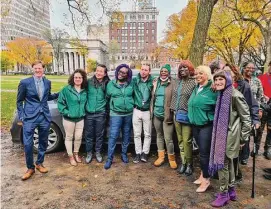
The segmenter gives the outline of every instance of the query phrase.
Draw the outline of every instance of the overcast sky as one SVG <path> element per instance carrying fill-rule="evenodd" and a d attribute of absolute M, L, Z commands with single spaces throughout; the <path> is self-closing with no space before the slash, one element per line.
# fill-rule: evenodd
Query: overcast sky
<path fill-rule="evenodd" d="M 188 0 L 156 0 L 156 6 L 159 12 L 158 21 L 158 41 L 160 41 L 161 40 L 163 36 L 163 32 L 166 28 L 166 22 L 169 16 L 174 13 L 180 12 L 186 5 Z M 53 28 L 57 27 L 66 29 L 71 35 L 75 35 L 75 34 L 70 26 L 66 26 L 69 22 L 67 18 L 65 18 L 65 15 L 69 15 L 69 13 L 66 1 L 62 0 L 54 0 L 52 1 L 51 2 L 51 27 Z M 92 20 L 91 18 L 92 23 L 96 23 L 98 18 L 101 17 L 102 12 L 101 8 L 99 8 L 94 2 L 97 0 L 88 0 L 91 6 L 90 10 L 93 15 Z M 122 10 L 127 10 L 132 9 L 133 4 L 131 0 L 127 0 L 125 1 L 121 1 L 123 2 L 120 6 L 121 11 Z M 82 28 L 83 33 L 80 33 L 80 38 L 86 38 L 85 28 Z"/>

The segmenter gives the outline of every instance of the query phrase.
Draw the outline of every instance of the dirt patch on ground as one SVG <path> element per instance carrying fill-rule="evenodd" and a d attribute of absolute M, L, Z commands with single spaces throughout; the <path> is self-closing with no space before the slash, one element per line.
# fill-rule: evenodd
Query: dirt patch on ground
<path fill-rule="evenodd" d="M 155 159 L 155 154 L 152 155 L 148 163 L 133 164 L 131 161 L 127 166 L 122 163 L 118 154 L 115 159 L 111 169 L 107 171 L 103 169 L 103 164 L 99 164 L 94 160 L 90 165 L 82 164 L 76 167 L 71 167 L 68 163 L 67 156 L 64 151 L 53 154 L 47 154 L 44 165 L 50 169 L 47 174 L 41 174 L 38 172 L 30 179 L 24 182 L 20 179 L 22 175 L 26 170 L 25 165 L 23 149 L 21 145 L 13 145 L 9 133 L 2 134 L 1 145 L 1 207 L 10 209 L 15 208 L 42 208 L 46 209 L 67 208 L 92 208 L 96 209 L 125 208 L 153 209 L 180 208 L 212 208 L 209 204 L 213 199 L 215 193 L 218 189 L 218 184 L 217 180 L 212 180 L 212 186 L 206 193 L 198 194 L 195 191 L 197 187 L 192 183 L 199 174 L 198 161 L 196 160 L 196 166 L 194 175 L 189 177 L 180 176 L 174 170 L 170 169 L 168 163 L 161 167 L 157 168 L 152 165 Z M 262 209 L 267 208 L 271 208 L 271 182 L 266 180 L 262 177 L 263 173 L 262 168 L 271 167 L 271 162 L 266 160 L 261 156 L 257 157 L 256 180 L 256 197 L 251 200 L 251 180 L 252 160 L 250 159 L 248 166 L 241 167 L 245 176 L 243 183 L 237 187 L 238 201 L 232 202 L 223 208 L 245 208 L 249 209 L 256 208 Z M 130 162 L 133 158 L 130 154 Z"/>

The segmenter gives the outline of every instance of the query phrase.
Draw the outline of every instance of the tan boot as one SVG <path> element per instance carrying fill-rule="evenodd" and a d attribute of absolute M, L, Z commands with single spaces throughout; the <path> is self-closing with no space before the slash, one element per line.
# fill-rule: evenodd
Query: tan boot
<path fill-rule="evenodd" d="M 177 169 L 177 164 L 175 158 L 175 154 L 168 154 L 168 158 L 170 166 L 172 169 Z"/>
<path fill-rule="evenodd" d="M 158 149 L 158 158 L 154 163 L 154 165 L 158 167 L 162 165 L 164 163 L 165 155 L 165 150 L 159 151 Z"/>
<path fill-rule="evenodd" d="M 202 183 L 203 179 L 203 174 L 201 171 L 201 174 L 199 178 L 195 181 L 192 183 L 199 185 Z"/>

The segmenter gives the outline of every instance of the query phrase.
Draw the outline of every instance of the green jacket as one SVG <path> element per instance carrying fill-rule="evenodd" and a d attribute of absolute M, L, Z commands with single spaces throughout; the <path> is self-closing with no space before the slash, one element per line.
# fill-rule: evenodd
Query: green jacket
<path fill-rule="evenodd" d="M 167 87 L 165 89 L 164 109 L 164 122 L 169 124 L 173 123 L 173 113 L 170 108 L 173 91 L 174 82 L 176 82 L 173 78 L 169 78 Z M 153 116 L 154 112 L 154 106 L 156 94 L 157 86 L 158 86 L 158 82 L 160 82 L 159 78 L 155 79 L 154 78 L 153 84 L 152 97 L 150 111 L 151 109 L 151 116 Z"/>
<path fill-rule="evenodd" d="M 118 84 L 116 80 L 113 80 L 108 83 L 106 90 L 106 94 L 107 98 L 109 101 L 110 111 L 110 115 L 129 115 L 133 113 L 134 103 L 133 95 L 134 93 L 133 86 L 132 82 L 126 84 L 122 87 Z"/>
<path fill-rule="evenodd" d="M 70 85 L 66 85 L 61 91 L 58 98 L 58 102 L 57 104 L 59 112 L 62 114 L 65 119 L 76 122 L 82 120 L 85 115 L 85 106 L 87 99 L 87 93 L 85 89 L 83 89 L 79 94 L 75 89 L 75 88 Z"/>
<path fill-rule="evenodd" d="M 199 90 L 199 85 L 194 89 L 190 98 L 188 102 L 188 115 L 190 123 L 194 125 L 205 125 L 213 121 L 214 120 L 215 106 L 217 98 L 217 92 L 215 92 L 210 88 L 213 81 L 209 80 L 207 85 L 203 87 L 203 89 L 197 94 L 198 88 Z"/>
<path fill-rule="evenodd" d="M 141 79 L 140 73 L 138 73 L 138 74 L 134 79 L 133 77 L 134 98 L 134 102 L 135 106 L 138 106 L 139 108 L 148 109 L 150 108 L 151 97 L 151 93 L 153 86 L 153 77 L 150 75 L 148 79 L 145 83 L 146 83 L 146 88 L 144 88 L 143 93 L 140 90 L 140 85 L 143 85 L 144 83 Z M 144 101 L 144 106 L 143 103 L 143 99 Z"/>
<path fill-rule="evenodd" d="M 106 89 L 107 81 L 103 81 L 100 83 L 97 82 L 99 81 L 96 81 L 94 77 L 88 80 L 87 95 L 86 111 L 89 113 L 105 112 L 106 110 Z"/>
<path fill-rule="evenodd" d="M 249 106 L 248 106 L 244 97 L 238 90 L 234 89 L 233 90 L 232 95 L 232 99 L 230 112 L 230 116 L 228 128 L 228 132 L 226 150 L 226 154 L 228 158 L 232 159 L 238 157 L 240 148 L 240 143 L 242 144 L 246 142 L 249 138 L 251 129 L 251 122 Z"/>

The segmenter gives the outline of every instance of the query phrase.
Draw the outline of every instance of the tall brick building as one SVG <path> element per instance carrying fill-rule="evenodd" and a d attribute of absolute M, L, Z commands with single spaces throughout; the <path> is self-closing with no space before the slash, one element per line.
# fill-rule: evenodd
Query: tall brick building
<path fill-rule="evenodd" d="M 159 13 L 157 9 L 153 0 L 146 0 L 140 2 L 137 7 L 135 11 L 125 11 L 121 12 L 123 20 L 123 24 L 118 27 L 111 21 L 109 24 L 109 39 L 112 43 L 113 40 L 118 43 L 119 48 L 118 52 L 112 55 L 111 53 L 110 57 L 111 62 L 114 58 L 116 65 L 122 63 L 129 63 L 133 62 L 139 64 L 145 62 L 152 63 L 153 59 L 152 55 L 152 51 L 156 48 L 157 44 L 157 17 Z"/>

